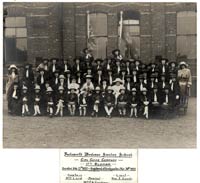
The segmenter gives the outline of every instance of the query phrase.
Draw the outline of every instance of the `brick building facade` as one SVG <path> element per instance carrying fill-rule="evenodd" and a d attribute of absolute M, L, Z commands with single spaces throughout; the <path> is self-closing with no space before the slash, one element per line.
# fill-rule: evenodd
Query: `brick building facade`
<path fill-rule="evenodd" d="M 106 34 L 107 44 L 106 52 L 108 56 L 114 48 L 118 47 L 119 33 L 118 34 L 119 22 L 119 12 L 133 11 L 139 13 L 139 26 L 140 31 L 138 36 L 140 40 L 140 59 L 147 63 L 154 61 L 156 55 L 161 55 L 168 58 L 170 60 L 176 60 L 178 55 L 177 48 L 178 33 L 177 30 L 177 18 L 179 12 L 196 12 L 196 3 L 4 3 L 4 10 L 6 9 L 7 13 L 6 18 L 11 17 L 25 17 L 27 33 L 25 37 L 27 41 L 26 50 L 26 61 L 35 64 L 37 58 L 44 57 L 48 58 L 55 57 L 65 57 L 80 55 L 83 48 L 87 47 L 87 13 L 104 13 L 107 17 L 107 36 Z M 192 95 L 196 95 L 196 51 L 194 51 L 195 56 L 188 58 L 188 62 L 192 71 L 194 84 L 192 91 Z M 4 61 L 4 68 L 13 61 L 6 59 Z M 15 60 L 16 64 L 21 65 L 21 62 Z M 196 41 L 196 33 L 193 33 L 193 35 Z M 4 50 L 4 59 L 7 53 Z"/>

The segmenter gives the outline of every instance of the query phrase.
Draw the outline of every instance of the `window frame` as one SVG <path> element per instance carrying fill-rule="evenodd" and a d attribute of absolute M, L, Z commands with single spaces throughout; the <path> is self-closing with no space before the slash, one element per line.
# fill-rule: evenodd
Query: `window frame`
<path fill-rule="evenodd" d="M 137 20 L 140 22 L 137 24 L 122 24 L 124 28 L 125 25 L 125 27 L 136 26 L 134 27 L 138 26 L 137 27 L 139 26 L 139 34 L 135 35 L 132 35 L 131 38 L 135 38 L 133 37 L 139 38 L 139 57 L 141 57 L 141 21 L 140 17 L 141 17 L 139 12 L 134 10 L 128 10 L 124 11 L 123 12 L 123 13 L 127 11 L 127 12 L 130 12 L 131 11 L 136 13 L 137 12 L 139 17 L 137 18 L 139 19 L 128 19 L 126 18 L 125 20 Z M 119 47 L 119 40 L 120 36 L 119 34 L 120 20 L 120 16 L 118 16 L 118 37 L 117 35 L 118 39 L 118 49 Z M 120 15 L 120 12 L 118 12 L 118 15 Z M 122 20 L 124 21 L 124 19 Z"/>
<path fill-rule="evenodd" d="M 195 56 L 191 58 L 190 56 L 189 58 L 187 54 L 187 59 L 191 60 L 196 59 L 197 59 L 197 12 L 195 11 L 188 10 L 190 11 L 178 11 L 176 14 L 176 27 L 177 25 L 176 29 L 176 57 L 180 54 L 177 52 L 178 50 L 178 37 L 182 37 L 181 36 L 189 38 L 187 37 L 195 37 L 196 41 L 196 52 Z M 193 34 L 181 33 L 178 32 L 178 15 L 179 13 L 183 13 L 184 12 L 190 12 L 195 13 L 196 23 L 196 31 L 195 35 L 193 32 Z M 184 53 L 183 55 L 185 55 Z"/>
<path fill-rule="evenodd" d="M 5 60 L 5 64 L 4 62 L 5 66 L 7 64 L 14 63 L 19 65 L 23 65 L 26 61 L 27 63 L 27 60 L 28 56 L 27 58 L 28 53 L 27 55 L 28 47 L 28 36 L 27 21 L 27 17 L 25 16 L 12 16 L 8 17 L 5 18 L 15 18 L 16 21 L 16 18 L 23 18 L 25 19 L 25 23 L 24 26 L 18 26 L 17 27 L 16 22 L 14 26 L 6 26 L 6 24 L 5 22 L 4 29 L 4 35 L 5 43 L 4 41 L 5 47 L 6 49 L 7 39 L 14 39 L 15 41 L 15 60 L 7 60 L 7 58 L 6 54 L 7 54 L 6 50 L 4 50 Z M 21 39 L 26 40 L 26 51 L 25 49 L 26 55 L 26 59 L 22 61 L 23 60 L 19 60 L 17 53 L 17 48 L 18 50 L 17 43 L 20 39 L 21 41 Z M 12 37 L 6 36 L 6 29 L 14 29 L 15 35 Z M 17 36 L 17 29 L 26 29 L 26 36 Z"/>
<path fill-rule="evenodd" d="M 96 39 L 101 38 L 107 38 L 107 44 L 108 42 L 108 13 L 106 12 L 89 12 L 89 16 L 92 14 L 97 14 L 95 15 L 99 14 L 103 14 L 106 15 L 107 28 L 106 35 L 90 35 L 90 37 L 88 37 L 88 33 L 86 37 L 87 37 L 87 43 L 86 43 L 88 48 L 89 44 L 88 40 L 91 38 L 95 38 L 93 39 L 98 38 Z M 107 49 L 107 45 L 106 43 L 106 49 L 105 47 L 106 56 L 105 54 L 106 58 L 108 54 L 107 51 L 108 47 Z"/>

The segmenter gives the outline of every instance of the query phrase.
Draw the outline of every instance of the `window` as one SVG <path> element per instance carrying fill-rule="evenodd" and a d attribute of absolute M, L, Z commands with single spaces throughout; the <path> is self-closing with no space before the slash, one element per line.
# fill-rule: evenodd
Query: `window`
<path fill-rule="evenodd" d="M 183 11 L 185 12 L 181 12 L 177 13 L 177 55 L 186 55 L 188 59 L 196 59 L 196 12 L 188 11 Z"/>
<path fill-rule="evenodd" d="M 108 42 L 107 35 L 107 14 L 101 13 L 92 13 L 87 15 L 89 16 L 88 19 L 89 28 L 88 41 L 88 48 L 92 50 L 94 58 L 100 58 L 104 59 L 106 57 L 107 53 L 107 40 Z"/>
<path fill-rule="evenodd" d="M 130 11 L 126 11 L 124 12 L 120 12 L 118 17 L 119 21 L 118 27 L 119 43 L 119 48 L 121 51 L 122 55 L 128 58 L 138 58 L 140 55 L 140 16 L 138 12 Z"/>
<path fill-rule="evenodd" d="M 5 53 L 4 51 L 5 57 L 5 61 L 7 64 L 14 63 L 20 64 L 25 62 L 27 59 L 27 37 L 26 18 L 24 17 L 7 17 L 5 20 L 5 27 L 4 31 L 5 35 Z"/>

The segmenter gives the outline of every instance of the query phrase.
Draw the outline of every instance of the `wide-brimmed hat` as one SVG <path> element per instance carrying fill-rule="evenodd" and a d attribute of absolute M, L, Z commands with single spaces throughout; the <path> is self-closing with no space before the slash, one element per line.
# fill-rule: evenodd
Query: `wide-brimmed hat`
<path fill-rule="evenodd" d="M 186 65 L 184 66 L 188 67 L 188 65 L 185 61 L 181 61 L 179 64 L 179 66 Z"/>
<path fill-rule="evenodd" d="M 117 50 L 120 54 L 120 50 L 118 49 L 114 49 L 112 52 L 113 56 Z"/>
<path fill-rule="evenodd" d="M 46 91 L 47 92 L 53 92 L 53 89 L 49 86 Z"/>
<path fill-rule="evenodd" d="M 131 89 L 132 92 L 136 92 L 137 90 L 135 87 Z"/>
<path fill-rule="evenodd" d="M 64 90 L 64 87 L 63 86 L 59 86 L 58 90 Z"/>
<path fill-rule="evenodd" d="M 92 79 L 92 75 L 86 75 L 85 78 L 88 79 Z"/>
<path fill-rule="evenodd" d="M 123 82 L 120 78 L 116 78 L 113 82 L 114 83 L 118 82 L 123 83 Z"/>
<path fill-rule="evenodd" d="M 65 76 L 61 74 L 59 77 L 59 79 L 65 79 Z"/>
<path fill-rule="evenodd" d="M 15 64 L 11 64 L 8 69 L 9 70 L 13 69 L 13 68 L 17 70 L 18 70 L 18 68 Z"/>
<path fill-rule="evenodd" d="M 27 86 L 24 86 L 23 84 L 22 90 L 28 90 Z"/>
<path fill-rule="evenodd" d="M 143 92 L 147 92 L 147 88 L 143 88 L 142 91 Z"/>
<path fill-rule="evenodd" d="M 36 90 L 40 90 L 40 88 L 41 90 L 40 85 L 37 84 L 37 86 L 36 84 L 34 89 Z"/>
<path fill-rule="evenodd" d="M 95 91 L 100 91 L 101 90 L 99 86 L 96 86 Z"/>

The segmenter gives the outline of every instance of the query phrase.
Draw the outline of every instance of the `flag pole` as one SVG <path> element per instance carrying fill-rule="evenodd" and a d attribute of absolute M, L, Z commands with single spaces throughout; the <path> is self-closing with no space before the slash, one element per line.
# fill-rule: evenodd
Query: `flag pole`
<path fill-rule="evenodd" d="M 88 47 L 88 43 L 90 36 L 90 17 L 89 13 L 91 12 L 87 11 L 87 45 Z"/>
<path fill-rule="evenodd" d="M 122 34 L 123 24 L 123 11 L 120 11 L 120 23 L 119 21 L 120 25 L 119 36 L 119 49 L 121 45 Z"/>

